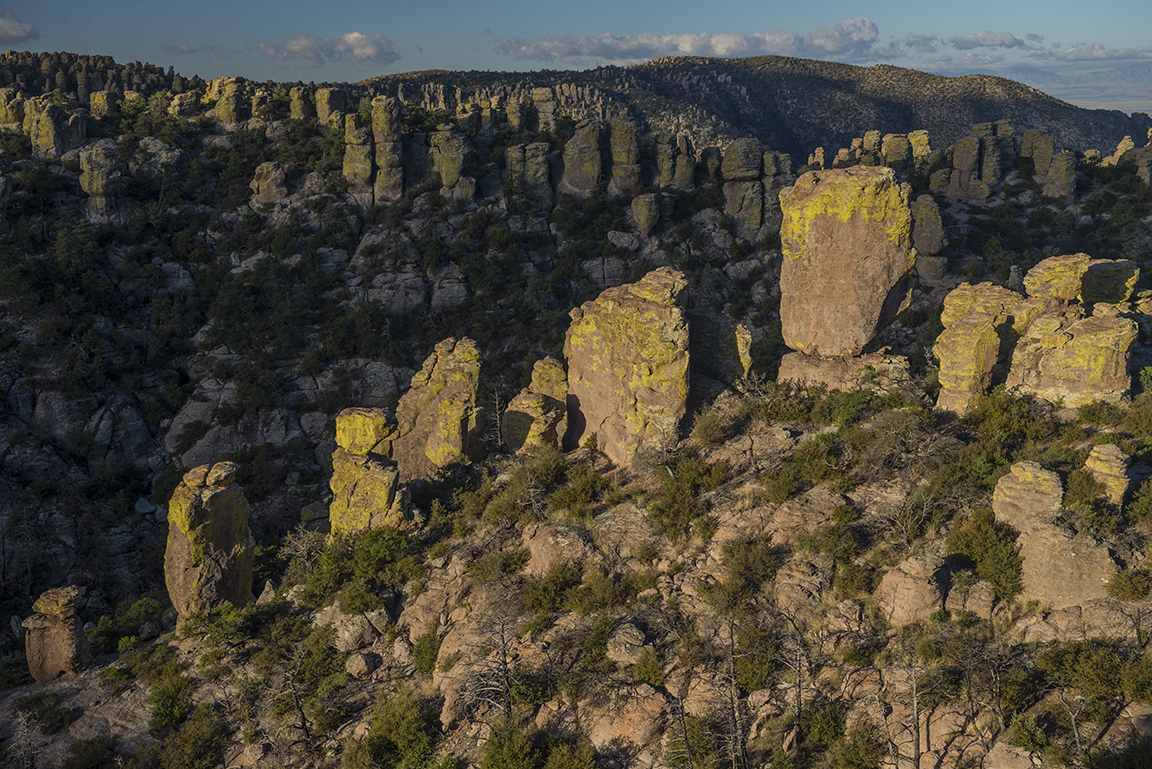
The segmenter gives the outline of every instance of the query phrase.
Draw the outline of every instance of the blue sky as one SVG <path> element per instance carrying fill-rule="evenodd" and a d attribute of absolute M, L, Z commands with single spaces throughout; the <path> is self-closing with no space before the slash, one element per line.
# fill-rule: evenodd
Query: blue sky
<path fill-rule="evenodd" d="M 780 54 L 866 65 L 886 63 L 946 74 L 986 73 L 1014 77 L 1074 103 L 1152 112 L 1152 19 L 1143 0 L 1108 0 L 1091 4 L 1058 0 L 1041 4 L 969 0 L 945 5 L 897 0 L 880 4 L 728 1 L 723 3 L 635 0 L 586 0 L 555 3 L 544 0 L 425 0 L 421 3 L 266 0 L 209 0 L 177 3 L 142 0 L 19 0 L 0 4 L 0 46 L 17 50 L 90 52 L 174 67 L 185 75 L 239 75 L 257 80 L 354 81 L 377 75 L 427 69 L 508 70 L 586 68 L 606 63 L 629 64 L 664 55 L 738 56 Z"/>

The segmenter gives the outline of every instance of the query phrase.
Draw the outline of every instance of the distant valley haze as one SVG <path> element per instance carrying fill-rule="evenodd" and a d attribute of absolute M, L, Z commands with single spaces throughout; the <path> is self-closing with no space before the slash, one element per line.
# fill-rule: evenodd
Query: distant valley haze
<path fill-rule="evenodd" d="M 664 56 L 743 57 L 769 54 L 864 65 L 887 64 L 944 75 L 987 74 L 1013 79 L 1081 107 L 1152 113 L 1152 27 L 1145 4 L 1130 0 L 1108 0 L 1088 5 L 1067 0 L 1043 3 L 1005 3 L 986 0 L 928 5 L 900 0 L 880 4 L 752 2 L 745 0 L 706 4 L 666 1 L 551 3 L 516 0 L 482 3 L 461 0 L 313 2 L 255 0 L 241 3 L 210 0 L 194 4 L 116 0 L 95 4 L 73 0 L 23 0 L 0 5 L 0 45 L 12 50 L 61 51 L 110 55 L 119 62 L 144 61 L 208 78 L 231 74 L 259 81 L 353 82 L 381 75 L 432 69 L 505 71 L 587 69 L 603 65 L 629 65 Z"/>

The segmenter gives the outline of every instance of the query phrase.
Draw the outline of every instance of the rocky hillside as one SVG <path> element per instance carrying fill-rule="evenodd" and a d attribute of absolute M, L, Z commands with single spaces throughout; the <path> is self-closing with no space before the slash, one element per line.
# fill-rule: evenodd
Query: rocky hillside
<path fill-rule="evenodd" d="M 875 120 L 812 145 L 801 119 L 776 144 L 720 103 L 790 60 L 660 62 L 627 70 L 521 76 L 425 73 L 345 86 L 185 80 L 170 70 L 88 56 L 7 54 L 0 67 L 0 579 L 5 611 L 1 731 L 12 759 L 44 766 L 348 766 L 794 766 L 1017 765 L 1135 761 L 1146 753 L 1149 486 L 1152 148 L 1102 126 L 1087 152 L 1059 121 L 1048 127 L 1006 110 L 962 128 Z M 688 108 L 655 86 L 657 72 L 705 72 L 725 97 Z"/>

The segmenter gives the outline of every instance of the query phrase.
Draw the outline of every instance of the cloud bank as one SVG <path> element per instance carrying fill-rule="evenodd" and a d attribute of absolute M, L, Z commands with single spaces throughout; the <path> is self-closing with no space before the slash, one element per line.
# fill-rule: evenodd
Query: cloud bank
<path fill-rule="evenodd" d="M 0 44 L 8 45 L 41 38 L 41 33 L 34 26 L 18 19 L 7 9 L 0 8 Z"/>
<path fill-rule="evenodd" d="M 865 17 L 857 17 L 824 29 L 804 34 L 773 30 L 754 34 L 724 33 L 645 34 L 618 36 L 607 34 L 596 36 L 549 36 L 533 41 L 516 38 L 502 38 L 496 48 L 497 53 L 521 60 L 577 62 L 588 59 L 596 59 L 608 62 L 633 62 L 665 56 L 731 57 L 765 55 L 782 55 L 815 58 L 830 56 L 855 57 L 867 52 L 880 38 L 876 25 Z"/>
<path fill-rule="evenodd" d="M 259 50 L 263 55 L 280 60 L 308 60 L 318 67 L 330 62 L 338 62 L 346 64 L 367 64 L 390 65 L 402 57 L 395 51 L 391 40 L 380 34 L 366 34 L 358 32 L 350 32 L 334 38 L 311 36 L 301 33 L 285 43 L 273 44 L 259 44 Z"/>

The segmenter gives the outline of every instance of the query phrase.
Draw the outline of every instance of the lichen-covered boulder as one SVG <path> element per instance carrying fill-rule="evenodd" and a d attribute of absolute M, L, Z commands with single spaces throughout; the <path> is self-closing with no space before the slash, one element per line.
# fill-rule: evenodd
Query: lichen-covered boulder
<path fill-rule="evenodd" d="M 1028 296 L 1034 298 L 1049 298 L 1067 302 L 1076 301 L 1080 296 L 1084 276 L 1092 259 L 1089 255 L 1083 253 L 1055 256 L 1043 260 L 1030 269 L 1023 279 Z"/>
<path fill-rule="evenodd" d="M 220 462 L 213 465 L 203 465 L 187 472 L 170 500 L 168 513 L 169 529 L 165 559 L 165 580 L 170 598 L 181 622 L 194 612 L 205 612 L 226 602 L 238 607 L 252 601 L 252 572 L 256 545 L 249 528 L 249 505 L 240 486 L 234 482 L 238 468 L 233 462 Z"/>
<path fill-rule="evenodd" d="M 470 435 L 476 428 L 476 393 L 479 379 L 480 355 L 473 340 L 448 338 L 437 345 L 412 380 L 409 390 L 400 399 L 396 412 L 398 423 L 398 436 L 393 443 L 393 454 L 397 461 L 402 480 L 431 475 L 438 469 L 455 461 L 468 452 Z"/>
<path fill-rule="evenodd" d="M 372 100 L 372 129 L 374 141 L 378 143 L 401 141 L 402 135 L 401 104 L 397 98 L 385 96 L 378 96 Z"/>
<path fill-rule="evenodd" d="M 574 449 L 595 434 L 597 447 L 617 463 L 627 463 L 647 448 L 662 448 L 675 443 L 687 405 L 689 370 L 688 326 L 684 310 L 686 281 L 682 272 L 665 267 L 652 271 L 637 283 L 606 289 L 597 299 L 571 311 L 572 322 L 566 334 L 564 353 L 568 363 L 568 428 L 564 446 Z"/>
<path fill-rule="evenodd" d="M 1038 463 L 1031 461 L 1022 461 L 1014 464 L 1008 473 L 999 479 L 993 495 L 993 510 L 996 520 L 1011 526 L 1022 534 L 1026 534 L 1036 524 L 1049 522 L 1059 514 L 1063 499 L 1063 485 L 1059 475 L 1052 471 L 1046 470 Z"/>
<path fill-rule="evenodd" d="M 563 173 L 560 185 L 561 191 L 571 194 L 585 195 L 599 189 L 602 176 L 600 141 L 602 126 L 597 121 L 586 119 L 577 124 L 574 134 L 565 145 L 563 153 Z"/>
<path fill-rule="evenodd" d="M 781 270 L 781 317 L 784 340 L 792 349 L 820 357 L 858 356 L 877 333 L 891 322 L 908 301 L 909 278 L 916 259 L 912 244 L 912 220 L 909 202 L 910 185 L 899 183 L 893 170 L 883 167 L 855 167 L 804 173 L 793 186 L 780 191 L 783 220 L 781 235 L 784 257 Z"/>
<path fill-rule="evenodd" d="M 1035 175 L 1042 178 L 1047 176 L 1054 152 L 1054 141 L 1052 137 L 1046 130 L 1039 129 L 1025 131 L 1023 135 L 1020 155 L 1033 160 Z"/>
<path fill-rule="evenodd" d="M 724 148 L 721 168 L 721 175 L 725 182 L 755 181 L 760 178 L 763 159 L 763 149 L 759 141 L 753 138 L 741 138 L 733 141 Z"/>
<path fill-rule="evenodd" d="M 9 124 L 22 124 L 24 119 L 24 95 L 17 87 L 0 88 L 0 123 Z"/>
<path fill-rule="evenodd" d="M 1076 159 L 1075 154 L 1067 150 L 1063 150 L 1052 157 L 1042 191 L 1044 197 L 1056 199 L 1066 204 L 1071 202 L 1075 186 L 1075 173 Z"/>
<path fill-rule="evenodd" d="M 939 363 L 939 379 L 941 386 L 936 408 L 960 414 L 965 413 L 979 395 L 984 394 L 993 383 L 993 376 L 998 370 L 1002 381 L 1006 372 L 1002 370 L 1009 359 L 1017 336 L 1014 326 L 1013 309 L 1023 300 L 1019 294 L 989 283 L 973 286 L 965 282 L 946 297 L 941 317 L 945 329 L 936 340 L 933 351 Z"/>
<path fill-rule="evenodd" d="M 315 116 L 315 111 L 311 96 L 306 88 L 300 86 L 296 86 L 291 89 L 289 93 L 289 117 L 295 120 L 304 120 Z"/>
<path fill-rule="evenodd" d="M 641 167 L 639 163 L 639 130 L 635 123 L 626 117 L 614 117 L 609 120 L 608 126 L 609 146 L 612 164 L 609 191 L 614 195 L 632 195 L 641 187 L 640 181 Z"/>
<path fill-rule="evenodd" d="M 1110 502 L 1118 507 L 1125 502 L 1133 481 L 1131 470 L 1131 460 L 1117 444 L 1108 443 L 1094 446 L 1085 463 L 1085 467 L 1090 471 L 1095 479 L 1104 486 L 1106 495 Z"/>
<path fill-rule="evenodd" d="M 531 384 L 517 395 L 509 404 L 502 417 L 501 424 L 503 440 L 512 451 L 518 452 L 526 448 L 560 445 L 567 427 L 567 376 L 561 363 L 550 356 L 534 364 Z"/>
<path fill-rule="evenodd" d="M 385 456 L 376 454 L 357 454 L 339 447 L 332 455 L 333 473 L 329 483 L 332 497 L 329 507 L 329 524 L 333 533 L 346 533 L 389 526 L 403 530 L 416 530 L 419 522 L 413 522 L 406 495 L 401 493 L 399 473 L 396 464 Z"/>
<path fill-rule="evenodd" d="M 387 409 L 377 408 L 351 407 L 343 410 L 336 416 L 336 443 L 342 449 L 358 456 L 364 456 L 372 453 L 391 457 L 391 441 L 398 435 L 398 424 L 396 418 Z"/>
<path fill-rule="evenodd" d="M 254 194 L 252 202 L 256 205 L 274 205 L 282 201 L 288 194 L 286 169 L 278 163 L 273 161 L 263 163 L 256 168 L 253 179 L 249 184 Z"/>
<path fill-rule="evenodd" d="M 1115 403 L 1128 396 L 1131 382 L 1129 368 L 1133 345 L 1138 335 L 1138 327 L 1134 321 L 1118 315 L 1100 315 L 1084 318 L 1072 309 L 1063 313 L 1042 315 L 1032 322 L 1023 338 L 1016 345 L 1006 383 L 1008 387 L 1035 394 L 1052 402 L 1062 402 L 1065 406 L 1076 407 L 1096 401 Z"/>
<path fill-rule="evenodd" d="M 33 613 L 21 623 L 26 630 L 25 653 L 30 674 L 37 683 L 46 683 L 61 678 L 72 678 L 84 670 L 91 660 L 81 619 L 77 615 L 79 604 L 87 590 L 83 587 L 69 586 L 45 591 L 33 605 Z"/>
<path fill-rule="evenodd" d="M 337 88 L 318 88 L 315 93 L 315 107 L 317 120 L 323 124 L 327 124 L 338 119 L 343 120 L 343 114 L 348 111 L 348 96 L 345 90 Z"/>
<path fill-rule="evenodd" d="M 375 144 L 376 152 L 375 160 L 376 166 L 376 174 L 373 188 L 374 200 L 378 203 L 391 202 L 401 197 L 404 191 L 404 176 L 402 142 L 379 142 Z"/>
<path fill-rule="evenodd" d="M 545 203 L 550 203 L 552 195 L 549 179 L 549 160 L 550 144 L 542 142 L 528 144 L 515 145 L 505 150 L 506 174 L 513 184 L 514 191 L 530 199 Z"/>
<path fill-rule="evenodd" d="M 943 596 L 938 575 L 945 562 L 938 556 L 923 555 L 907 559 L 885 574 L 874 594 L 877 606 L 889 622 L 897 626 L 928 620 L 933 613 L 943 608 Z"/>
<path fill-rule="evenodd" d="M 199 93 L 193 92 L 174 95 L 169 107 L 169 114 L 178 117 L 192 117 L 199 113 L 201 106 Z"/>
<path fill-rule="evenodd" d="M 110 117 L 114 117 L 119 114 L 119 108 L 121 101 L 121 95 L 113 91 L 99 91 L 91 94 L 89 100 L 89 107 L 91 115 L 95 118 L 102 119 Z"/>
<path fill-rule="evenodd" d="M 429 138 L 433 165 L 440 178 L 442 186 L 448 188 L 455 187 L 461 179 L 466 165 L 472 158 L 472 148 L 466 137 L 458 131 L 449 130 L 433 132 Z"/>
<path fill-rule="evenodd" d="M 723 189 L 725 200 L 725 213 L 733 217 L 741 226 L 741 230 L 746 234 L 754 233 L 763 223 L 764 207 L 764 186 L 759 180 L 753 181 L 736 181 L 724 183 Z"/>

